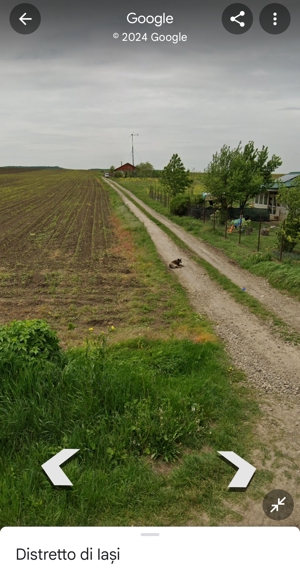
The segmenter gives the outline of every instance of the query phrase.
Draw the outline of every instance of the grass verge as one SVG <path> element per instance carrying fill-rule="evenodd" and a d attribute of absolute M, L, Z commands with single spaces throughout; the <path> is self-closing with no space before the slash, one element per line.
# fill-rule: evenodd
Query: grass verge
<path fill-rule="evenodd" d="M 108 186 L 110 193 L 110 201 L 114 218 L 114 227 L 120 247 L 113 250 L 113 255 L 126 257 L 126 263 L 131 271 L 130 275 L 120 273 L 120 277 L 115 280 L 123 282 L 126 288 L 126 281 L 131 280 L 126 291 L 124 310 L 128 310 L 122 321 L 113 326 L 117 328 L 113 333 L 108 329 L 112 342 L 135 337 L 145 336 L 153 338 L 189 337 L 198 341 L 210 341 L 216 339 L 211 324 L 204 318 L 191 309 L 185 290 L 168 271 L 158 255 L 155 246 L 143 224 L 136 218 L 124 204 L 118 193 Z"/>

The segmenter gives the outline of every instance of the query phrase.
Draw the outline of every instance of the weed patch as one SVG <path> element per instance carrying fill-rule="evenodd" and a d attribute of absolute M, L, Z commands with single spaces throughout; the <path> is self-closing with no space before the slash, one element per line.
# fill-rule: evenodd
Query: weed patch
<path fill-rule="evenodd" d="M 229 478 L 232 472 L 217 456 L 217 449 L 231 449 L 246 457 L 251 444 L 251 425 L 258 411 L 249 391 L 233 382 L 220 343 L 196 343 L 189 340 L 155 340 L 140 338 L 108 346 L 103 338 L 84 347 L 66 351 L 63 364 L 33 364 L 15 361 L 9 369 L 2 369 L 0 393 L 1 452 L 0 469 L 1 484 L 0 497 L 1 525 L 85 525 L 170 524 L 183 524 L 195 508 L 195 491 L 198 498 L 198 509 L 209 511 L 212 521 L 222 506 L 219 493 L 226 493 Z M 67 473 L 74 485 L 72 492 L 53 489 L 42 473 L 41 464 L 62 449 L 72 447 L 80 449 L 78 456 L 68 463 Z M 171 465 L 169 474 L 162 476 L 156 473 L 148 461 L 161 461 Z M 198 477 L 201 481 L 198 487 L 193 470 L 203 450 L 207 462 Z M 211 493 L 208 503 L 205 494 L 213 483 L 216 497 Z"/>

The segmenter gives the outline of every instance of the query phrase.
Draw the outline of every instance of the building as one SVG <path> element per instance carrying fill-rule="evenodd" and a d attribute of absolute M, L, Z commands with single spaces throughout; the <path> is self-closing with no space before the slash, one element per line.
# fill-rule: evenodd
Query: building
<path fill-rule="evenodd" d="M 281 221 L 285 219 L 287 212 L 287 208 L 278 202 L 277 199 L 279 184 L 280 183 L 289 188 L 293 186 L 295 178 L 300 177 L 300 172 L 290 172 L 274 181 L 274 183 L 270 187 L 260 194 L 255 197 L 254 202 L 254 208 L 262 208 L 269 209 L 270 213 L 270 220 L 277 220 Z"/>
<path fill-rule="evenodd" d="M 114 174 L 116 172 L 120 172 L 124 173 L 129 172 L 135 172 L 135 168 L 132 164 L 128 163 L 126 163 L 122 165 L 114 170 Z"/>

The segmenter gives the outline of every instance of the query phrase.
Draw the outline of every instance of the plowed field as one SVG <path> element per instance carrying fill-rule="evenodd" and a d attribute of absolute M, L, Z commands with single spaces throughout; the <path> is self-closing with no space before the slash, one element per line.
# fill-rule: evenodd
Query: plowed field
<path fill-rule="evenodd" d="M 14 319 L 44 318 L 58 330 L 63 343 L 83 341 L 91 326 L 96 331 L 110 324 L 117 326 L 121 320 L 124 307 L 123 296 L 129 286 L 137 284 L 126 263 L 126 254 L 119 244 L 117 225 L 110 211 L 109 193 L 103 189 L 100 182 L 92 171 L 40 170 L 39 171 L 7 173 L 0 174 L 0 323 L 5 323 Z M 122 281 L 116 281 L 122 274 Z"/>

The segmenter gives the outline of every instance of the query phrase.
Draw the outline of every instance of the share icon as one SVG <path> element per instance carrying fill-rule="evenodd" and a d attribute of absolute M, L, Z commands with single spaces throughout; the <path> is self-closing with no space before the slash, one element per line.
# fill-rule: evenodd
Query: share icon
<path fill-rule="evenodd" d="M 248 31 L 252 25 L 253 21 L 253 16 L 251 11 L 245 4 L 236 3 L 228 6 L 224 11 L 222 15 L 222 22 L 225 29 L 232 34 L 242 34 Z"/>
<path fill-rule="evenodd" d="M 235 22 L 239 24 L 241 28 L 245 26 L 245 22 L 242 22 L 236 19 L 239 18 L 241 16 L 245 16 L 245 11 L 242 10 L 237 16 L 231 16 L 230 19 L 231 22 Z"/>

